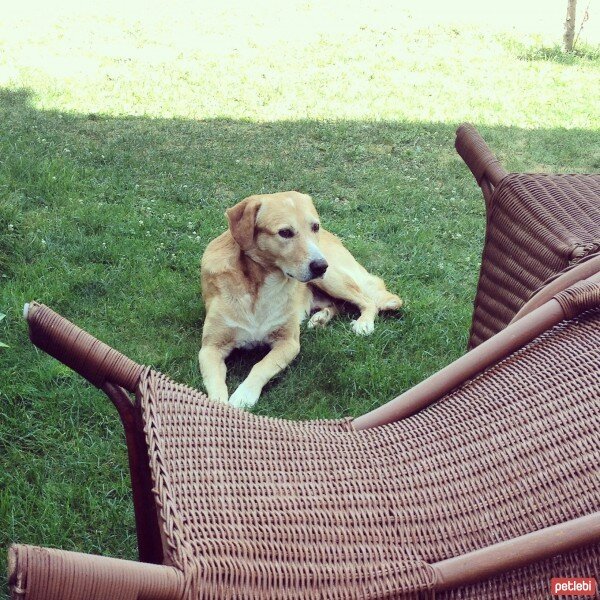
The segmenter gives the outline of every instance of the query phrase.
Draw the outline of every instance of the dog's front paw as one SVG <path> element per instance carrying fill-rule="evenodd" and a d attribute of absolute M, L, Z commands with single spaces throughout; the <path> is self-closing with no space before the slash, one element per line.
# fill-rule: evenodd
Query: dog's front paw
<path fill-rule="evenodd" d="M 213 401 L 223 403 L 227 403 L 228 401 L 228 394 L 227 390 L 224 391 L 214 392 L 211 394 L 209 394 L 209 399 Z"/>
<path fill-rule="evenodd" d="M 229 398 L 229 404 L 236 408 L 250 408 L 255 405 L 260 395 L 260 390 L 257 391 L 249 386 L 242 383 Z"/>
<path fill-rule="evenodd" d="M 356 334 L 365 336 L 371 334 L 374 330 L 374 322 L 371 320 L 362 320 L 359 318 L 358 320 L 354 320 L 351 325 L 353 330 Z"/>

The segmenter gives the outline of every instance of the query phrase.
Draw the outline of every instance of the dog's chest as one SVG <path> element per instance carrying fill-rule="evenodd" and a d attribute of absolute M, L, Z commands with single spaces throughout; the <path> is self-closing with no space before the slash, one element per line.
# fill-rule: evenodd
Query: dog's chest
<path fill-rule="evenodd" d="M 276 275 L 271 275 L 266 278 L 256 295 L 246 293 L 237 297 L 235 302 L 236 308 L 235 313 L 229 317 L 227 325 L 236 330 L 236 346 L 241 347 L 250 347 L 267 342 L 268 336 L 287 322 L 293 314 L 295 302 L 294 295 L 295 287 L 286 280 Z"/>

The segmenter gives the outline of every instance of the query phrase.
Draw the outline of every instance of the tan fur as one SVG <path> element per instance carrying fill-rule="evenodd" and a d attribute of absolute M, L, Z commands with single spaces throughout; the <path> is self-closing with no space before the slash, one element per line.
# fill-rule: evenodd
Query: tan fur
<path fill-rule="evenodd" d="M 401 307 L 403 300 L 387 291 L 382 280 L 369 273 L 359 264 L 336 236 L 321 228 L 314 231 L 320 219 L 310 197 L 295 191 L 246 198 L 226 212 L 230 228 L 211 242 L 205 250 L 201 265 L 202 292 L 206 308 L 206 315 L 199 361 L 205 387 L 210 398 L 240 407 L 249 407 L 255 404 L 265 384 L 290 363 L 299 351 L 300 322 L 312 311 L 317 310 L 308 322 L 308 327 L 323 326 L 339 312 L 335 300 L 347 301 L 357 306 L 361 314 L 351 325 L 356 333 L 366 335 L 373 331 L 375 317 L 380 310 L 395 310 Z M 252 368 L 251 372 L 230 398 L 226 384 L 225 358 L 236 347 L 250 347 L 264 342 L 272 347 L 270 352 Z M 328 267 L 322 278 L 314 278 L 310 265 L 327 260 Z M 284 238 L 279 233 L 292 230 L 294 237 Z"/>

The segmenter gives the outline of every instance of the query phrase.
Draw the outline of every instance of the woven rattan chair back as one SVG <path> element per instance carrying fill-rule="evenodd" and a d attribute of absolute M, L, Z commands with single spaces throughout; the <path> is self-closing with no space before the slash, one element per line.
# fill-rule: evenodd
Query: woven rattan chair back
<path fill-rule="evenodd" d="M 505 327 L 531 296 L 558 274 L 598 253 L 600 249 L 600 175 L 569 174 L 565 175 L 506 173 L 476 130 L 471 125 L 462 125 L 457 132 L 456 148 L 472 171 L 486 198 L 487 228 L 468 348 L 473 348 Z"/>

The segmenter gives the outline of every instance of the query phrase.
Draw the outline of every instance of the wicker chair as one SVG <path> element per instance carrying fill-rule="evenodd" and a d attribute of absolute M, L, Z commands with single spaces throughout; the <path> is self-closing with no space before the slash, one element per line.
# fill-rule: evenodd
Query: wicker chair
<path fill-rule="evenodd" d="M 21 545 L 10 548 L 9 581 L 13 599 L 78 600 L 167 600 L 201 598 L 418 598 L 529 599 L 549 597 L 550 577 L 592 577 L 600 571 L 600 256 L 592 256 L 600 238 L 600 177 L 505 175 L 473 127 L 461 126 L 456 145 L 483 188 L 488 208 L 488 231 L 471 341 L 474 350 L 386 405 L 353 420 L 293 422 L 257 416 L 209 401 L 205 396 L 131 360 L 92 337 L 41 304 L 31 303 L 26 311 L 32 341 L 106 392 L 119 411 L 127 435 L 140 563 Z"/>
<path fill-rule="evenodd" d="M 467 164 L 482 189 L 486 203 L 487 215 L 486 237 L 468 348 L 473 348 L 505 327 L 529 298 L 538 290 L 571 266 L 582 263 L 600 251 L 600 175 L 563 175 L 506 173 L 472 125 L 462 125 L 457 132 L 456 149 Z"/>

